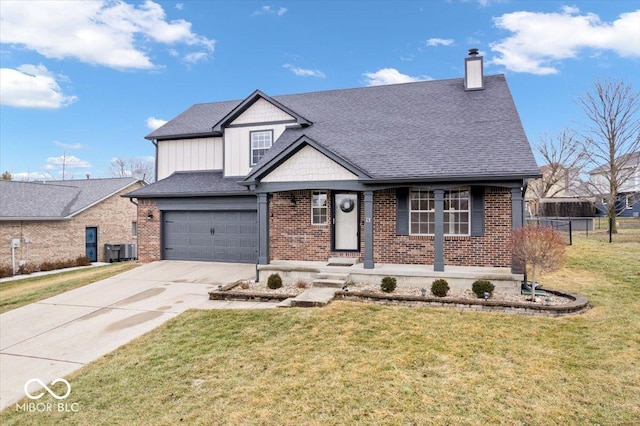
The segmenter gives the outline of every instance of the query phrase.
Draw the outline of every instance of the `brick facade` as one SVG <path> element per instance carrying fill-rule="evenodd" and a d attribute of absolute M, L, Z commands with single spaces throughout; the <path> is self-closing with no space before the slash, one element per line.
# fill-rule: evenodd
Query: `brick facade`
<path fill-rule="evenodd" d="M 46 261 L 51 262 L 72 259 L 85 255 L 86 250 L 85 235 L 85 227 L 97 227 L 98 233 L 97 245 L 98 253 L 98 261 L 104 261 L 104 243 L 137 243 L 136 238 L 132 234 L 132 222 L 136 221 L 136 206 L 127 199 L 120 196 L 140 187 L 142 184 L 135 184 L 91 207 L 68 220 L 56 221 L 16 221 L 0 222 L 0 265 L 9 267 L 12 263 L 10 243 L 13 238 L 20 239 L 20 248 L 15 250 L 16 266 L 21 259 L 32 265 L 38 265 Z M 25 243 L 25 238 L 29 239 L 29 243 Z"/>
<path fill-rule="evenodd" d="M 311 191 L 274 193 L 270 201 L 270 260 L 298 260 L 325 261 L 329 258 L 342 255 L 362 257 L 364 248 L 364 225 L 361 213 L 360 225 L 361 252 L 338 253 L 331 251 L 331 219 L 327 225 L 311 225 Z M 509 243 L 511 231 L 511 199 L 510 190 L 505 188 L 488 187 L 485 194 L 485 231 L 483 237 L 445 237 L 445 265 L 489 267 L 511 267 L 511 254 L 509 250 Z M 396 236 L 396 190 L 374 191 L 374 263 L 420 264 L 434 264 L 434 240 L 432 236 Z M 331 192 L 328 196 L 329 212 L 331 212 Z M 362 196 L 359 210 L 363 212 Z M 295 206 L 291 201 L 295 197 Z"/>
<path fill-rule="evenodd" d="M 138 214 L 137 218 L 138 226 L 138 257 L 140 261 L 147 262 L 156 261 L 161 259 L 161 213 L 157 206 L 156 201 L 152 199 L 138 199 Z M 149 217 L 150 213 L 153 217 Z"/>

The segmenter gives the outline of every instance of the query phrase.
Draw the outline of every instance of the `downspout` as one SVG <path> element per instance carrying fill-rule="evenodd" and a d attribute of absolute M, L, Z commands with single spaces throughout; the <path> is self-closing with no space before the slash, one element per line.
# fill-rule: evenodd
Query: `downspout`
<path fill-rule="evenodd" d="M 157 183 L 158 177 L 158 148 L 157 139 L 155 139 L 151 141 L 155 147 L 155 158 L 154 177 L 154 181 L 156 181 Z"/>

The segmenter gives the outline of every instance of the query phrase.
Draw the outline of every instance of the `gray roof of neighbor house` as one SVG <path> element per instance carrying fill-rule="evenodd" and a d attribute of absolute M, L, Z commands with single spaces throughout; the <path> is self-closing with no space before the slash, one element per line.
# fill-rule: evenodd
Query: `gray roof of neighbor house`
<path fill-rule="evenodd" d="M 70 218 L 113 195 L 135 184 L 138 180 L 134 178 L 110 178 L 106 179 L 92 179 L 40 182 L 28 182 L 0 180 L 0 220 L 8 221 L 13 220 L 58 220 Z"/>
<path fill-rule="evenodd" d="M 633 152 L 622 155 L 616 158 L 616 163 L 619 165 L 624 165 L 624 168 L 640 168 L 640 151 L 636 151 L 638 152 Z M 609 165 L 602 165 L 595 168 L 588 173 L 591 174 L 596 174 L 604 172 L 609 170 Z"/>
<path fill-rule="evenodd" d="M 203 196 L 226 195 L 253 195 L 253 193 L 248 191 L 247 187 L 237 184 L 238 178 L 223 178 L 223 171 L 185 171 L 183 172 L 176 172 L 164 179 L 126 194 L 127 197 L 146 198 L 181 197 Z"/>
<path fill-rule="evenodd" d="M 540 174 L 505 78 L 502 74 L 484 77 L 485 90 L 465 91 L 463 79 L 459 78 L 278 96 L 271 97 L 314 124 L 307 126 L 287 129 L 252 171 L 247 180 L 259 174 L 262 167 L 300 138 L 309 138 L 365 173 L 373 180 L 432 179 L 505 178 L 536 177 Z M 213 135 L 212 126 L 244 101 L 238 100 L 195 105 L 146 137 L 150 139 L 170 139 L 184 136 Z"/>

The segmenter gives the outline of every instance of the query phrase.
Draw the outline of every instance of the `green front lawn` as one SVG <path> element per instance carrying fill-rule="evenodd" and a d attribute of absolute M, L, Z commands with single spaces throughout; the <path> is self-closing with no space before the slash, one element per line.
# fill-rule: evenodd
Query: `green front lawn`
<path fill-rule="evenodd" d="M 101 266 L 79 269 L 32 277 L 25 276 L 25 278 L 0 283 L 0 314 L 8 311 L 70 290 L 79 287 L 113 276 L 131 269 L 139 265 L 135 262 L 124 262 Z"/>
<path fill-rule="evenodd" d="M 444 424 L 459 425 L 633 425 L 640 424 L 640 232 L 634 241 L 610 244 L 591 239 L 578 238 L 568 250 L 567 267 L 542 279 L 544 286 L 580 292 L 588 297 L 594 307 L 582 315 L 560 318 L 531 317 L 509 314 L 453 311 L 448 309 L 395 307 L 337 301 L 325 308 L 307 309 L 189 311 L 67 378 L 73 387 L 67 403 L 77 403 L 77 413 L 24 413 L 9 407 L 0 417 L 0 424 L 152 425 L 198 424 L 217 425 L 372 425 L 379 424 L 402 425 Z M 57 402 L 46 395 L 42 402 Z"/>

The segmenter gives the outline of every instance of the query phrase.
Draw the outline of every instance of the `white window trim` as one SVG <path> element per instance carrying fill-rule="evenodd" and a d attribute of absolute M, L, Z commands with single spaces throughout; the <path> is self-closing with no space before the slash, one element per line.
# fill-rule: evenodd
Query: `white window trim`
<path fill-rule="evenodd" d="M 458 192 L 462 191 L 466 191 L 469 193 L 468 206 L 467 210 L 444 210 L 442 215 L 449 213 L 461 213 L 466 212 L 468 219 L 468 232 L 463 234 L 458 234 L 444 233 L 444 236 L 451 237 L 463 237 L 471 235 L 471 225 L 472 221 L 471 214 L 471 191 L 469 187 L 462 187 L 445 190 L 445 199 L 446 197 L 446 193 L 454 191 Z M 434 216 L 434 228 L 435 226 L 435 199 L 434 202 L 434 210 L 412 210 L 412 198 L 411 194 L 417 191 L 434 193 L 434 191 L 420 188 L 414 188 L 410 190 L 409 197 L 409 235 L 422 236 L 435 236 L 435 233 L 416 233 L 412 232 L 412 212 L 433 212 Z"/>
<path fill-rule="evenodd" d="M 249 153 L 250 157 L 249 161 L 251 167 L 255 166 L 260 160 L 254 163 L 254 158 L 253 154 L 255 150 L 266 150 L 270 149 L 273 145 L 274 133 L 273 129 L 268 129 L 264 130 L 260 130 L 250 131 L 250 141 L 249 143 L 250 147 L 250 151 Z M 259 134 L 262 133 L 270 133 L 270 142 L 268 147 L 254 148 L 253 143 L 254 143 L 253 138 L 253 134 Z"/>
<path fill-rule="evenodd" d="M 314 226 L 323 226 L 327 225 L 329 220 L 328 197 L 328 191 L 312 191 L 311 202 L 311 224 Z M 320 223 L 314 222 L 314 209 L 325 209 L 325 221 Z M 314 208 L 313 201 L 315 195 L 320 195 L 325 194 L 325 206 L 315 207 Z"/>

